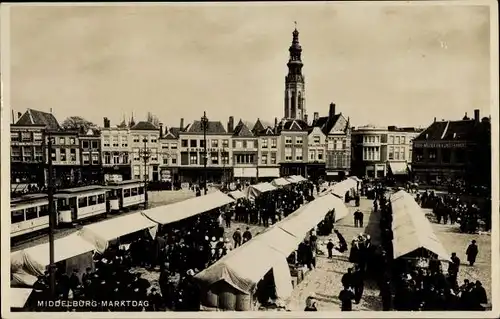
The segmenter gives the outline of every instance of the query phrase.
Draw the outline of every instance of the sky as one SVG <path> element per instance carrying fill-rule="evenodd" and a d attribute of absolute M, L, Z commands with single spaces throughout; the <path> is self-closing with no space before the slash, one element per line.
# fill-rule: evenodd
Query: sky
<path fill-rule="evenodd" d="M 427 126 L 435 119 L 461 119 L 466 111 L 472 117 L 474 109 L 480 109 L 481 116 L 490 115 L 490 14 L 488 6 L 442 5 L 366 5 L 347 3 L 274 4 L 241 3 L 211 5 L 191 4 L 107 6 L 25 6 L 10 7 L 10 83 L 11 109 L 22 112 L 29 108 L 45 111 L 51 110 L 61 123 L 67 116 L 78 115 L 101 126 L 107 116 L 113 125 L 133 114 L 136 121 L 145 119 L 148 111 L 156 114 L 166 126 L 178 125 L 181 117 L 187 123 L 200 118 L 206 110 L 209 120 L 219 120 L 226 124 L 229 116 L 253 122 L 258 118 L 271 123 L 284 116 L 284 80 L 294 25 L 296 20 L 303 52 L 307 112 L 312 119 L 314 111 L 326 116 L 331 102 L 356 126 L 365 125 Z"/>

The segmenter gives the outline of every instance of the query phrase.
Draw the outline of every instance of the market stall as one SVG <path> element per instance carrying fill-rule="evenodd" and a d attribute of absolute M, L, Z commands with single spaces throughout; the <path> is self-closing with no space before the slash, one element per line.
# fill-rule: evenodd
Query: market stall
<path fill-rule="evenodd" d="M 10 300 L 10 306 L 12 310 L 19 310 L 23 309 L 26 305 L 30 297 L 33 290 L 29 288 L 10 288 L 9 292 L 8 297 Z"/>
<path fill-rule="evenodd" d="M 93 267 L 93 262 L 94 246 L 85 240 L 76 233 L 67 236 L 54 241 L 54 262 L 70 276 L 74 269 L 78 269 L 79 273 L 83 273 L 87 267 Z M 20 286 L 29 286 L 34 283 L 29 279 L 35 277 L 45 274 L 44 273 L 50 264 L 49 243 L 34 246 L 11 254 L 11 273 L 16 277 L 16 282 L 11 282 L 13 287 L 15 283 Z M 23 282 L 23 278 L 29 280 L 28 282 Z M 19 277 L 14 275 L 19 273 Z"/>
<path fill-rule="evenodd" d="M 219 208 L 234 202 L 234 199 L 219 191 L 202 196 L 201 196 L 188 199 L 184 201 L 164 206 L 153 208 L 142 212 L 142 214 L 151 220 L 159 224 L 164 225 L 172 223 L 191 217 Z"/>
<path fill-rule="evenodd" d="M 271 183 L 265 182 L 249 186 L 245 191 L 245 195 L 248 199 L 252 200 L 264 193 L 265 193 L 276 190 L 278 188 L 274 187 Z"/>
<path fill-rule="evenodd" d="M 236 200 L 240 199 L 245 198 L 245 194 L 241 191 L 237 190 L 233 191 L 232 191 L 228 193 L 229 196 Z"/>
<path fill-rule="evenodd" d="M 109 245 L 124 236 L 130 235 L 141 231 L 148 230 L 154 239 L 158 224 L 141 214 L 141 211 L 133 214 L 122 216 L 85 226 L 80 230 L 79 235 L 93 245 L 98 253 L 102 253 L 107 249 Z"/>
<path fill-rule="evenodd" d="M 274 179 L 272 182 L 272 185 L 276 187 L 284 187 L 290 185 L 291 183 L 284 178 L 281 177 L 281 178 Z"/>

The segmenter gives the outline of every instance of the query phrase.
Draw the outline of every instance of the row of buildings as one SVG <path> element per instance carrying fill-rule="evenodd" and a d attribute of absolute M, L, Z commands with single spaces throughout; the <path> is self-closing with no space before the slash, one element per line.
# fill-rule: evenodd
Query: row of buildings
<path fill-rule="evenodd" d="M 285 78 L 284 105 L 284 117 L 280 120 L 274 118 L 274 125 L 264 126 L 258 118 L 252 126 L 240 120 L 236 123 L 232 115 L 226 124 L 212 120 L 185 123 L 183 118 L 177 127 L 166 127 L 145 121 L 113 124 L 105 117 L 101 127 L 70 130 L 63 130 L 53 114 L 29 109 L 11 125 L 11 176 L 13 185 L 31 183 L 44 184 L 47 179 L 48 139 L 52 139 L 51 158 L 58 183 L 70 185 L 81 182 L 100 182 L 112 178 L 160 181 L 198 182 L 206 175 L 209 181 L 228 181 L 238 179 L 263 179 L 296 174 L 315 178 L 339 179 L 348 174 L 373 178 L 413 173 L 413 178 L 428 182 L 445 178 L 449 175 L 457 178 L 470 172 L 471 167 L 487 160 L 488 156 L 478 157 L 478 152 L 487 152 L 483 139 L 488 138 L 489 118 L 479 119 L 479 110 L 473 119 L 465 118 L 459 121 L 436 121 L 426 129 L 366 126 L 353 128 L 348 117 L 337 111 L 335 103 L 330 103 L 327 115 L 320 117 L 318 112 L 309 120 L 306 108 L 305 79 L 302 73 L 302 49 L 299 42 L 299 32 L 295 29 L 289 50 L 288 73 Z"/>

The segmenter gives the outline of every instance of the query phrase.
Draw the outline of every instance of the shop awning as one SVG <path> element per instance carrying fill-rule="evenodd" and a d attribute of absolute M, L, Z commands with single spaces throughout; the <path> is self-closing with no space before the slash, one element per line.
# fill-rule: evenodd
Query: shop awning
<path fill-rule="evenodd" d="M 277 167 L 259 167 L 258 170 L 258 176 L 262 178 L 265 177 L 279 177 L 280 175 L 280 169 Z"/>
<path fill-rule="evenodd" d="M 392 225 L 393 235 L 394 259 L 403 257 L 420 249 L 424 249 L 438 256 L 439 259 L 449 261 L 450 256 L 436 235 L 431 225 L 424 212 L 412 196 L 404 191 L 399 191 L 391 196 L 391 202 L 393 214 L 393 220 Z"/>
<path fill-rule="evenodd" d="M 202 196 L 192 198 L 172 204 L 154 208 L 141 212 L 147 217 L 153 221 L 160 224 L 167 224 L 179 221 L 226 205 L 234 202 L 234 199 L 219 191 Z"/>
<path fill-rule="evenodd" d="M 11 254 L 11 269 L 28 268 L 30 274 L 43 274 L 46 267 L 50 264 L 49 247 L 49 243 L 34 246 Z M 70 235 L 54 241 L 54 262 L 57 262 L 69 259 L 95 250 L 94 246 L 85 240 L 76 233 Z"/>
<path fill-rule="evenodd" d="M 233 174 L 235 178 L 253 178 L 257 177 L 257 168 L 253 167 L 247 167 L 241 168 L 243 167 L 235 167 L 233 170 Z"/>
<path fill-rule="evenodd" d="M 26 303 L 32 292 L 32 289 L 28 288 L 10 288 L 8 296 L 10 299 L 10 304 L 11 308 L 15 308 L 19 309 L 25 307 Z"/>
<path fill-rule="evenodd" d="M 96 247 L 96 251 L 103 252 L 108 247 L 108 243 L 125 235 L 131 234 L 141 230 L 148 229 L 159 225 L 140 213 L 142 212 L 138 212 L 133 214 L 121 216 L 85 226 L 80 230 L 79 235 Z"/>
<path fill-rule="evenodd" d="M 274 179 L 272 182 L 273 185 L 279 187 L 285 186 L 290 184 L 291 183 L 284 178 L 276 178 L 278 179 Z"/>
<path fill-rule="evenodd" d="M 408 166 L 406 162 L 389 162 L 389 167 L 393 175 L 404 175 L 408 174 Z"/>
<path fill-rule="evenodd" d="M 245 195 L 242 191 L 236 190 L 234 191 L 232 191 L 227 194 L 232 197 L 232 198 L 236 200 L 239 199 L 244 198 L 245 196 Z"/>

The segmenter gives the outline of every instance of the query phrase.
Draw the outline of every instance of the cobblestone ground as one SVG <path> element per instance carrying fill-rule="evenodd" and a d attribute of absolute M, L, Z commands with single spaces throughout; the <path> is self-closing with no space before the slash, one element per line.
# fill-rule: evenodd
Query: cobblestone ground
<path fill-rule="evenodd" d="M 293 311 L 304 311 L 306 297 L 314 294 L 317 300 L 318 311 L 340 311 L 340 304 L 338 296 L 342 288 L 341 279 L 342 277 L 352 265 L 348 260 L 349 251 L 342 256 L 334 257 L 332 261 L 323 256 L 317 256 L 317 268 L 307 273 L 303 281 L 297 285 L 288 301 L 288 308 Z M 350 214 L 343 219 L 337 222 L 335 226 L 345 238 L 348 244 L 357 236 L 361 233 L 369 234 L 373 243 L 378 244 L 380 240 L 378 228 L 379 217 L 377 213 L 371 213 L 372 201 L 362 198 L 359 207 L 364 214 L 364 228 L 354 227 L 353 214 L 356 208 L 349 204 L 349 208 Z M 367 281 L 365 287 L 361 302 L 357 305 L 353 305 L 353 311 L 373 311 L 381 309 L 381 300 L 379 296 L 379 291 L 376 285 Z M 333 236 L 326 237 L 319 237 L 319 241 L 325 241 L 329 238 L 337 239 Z"/>

